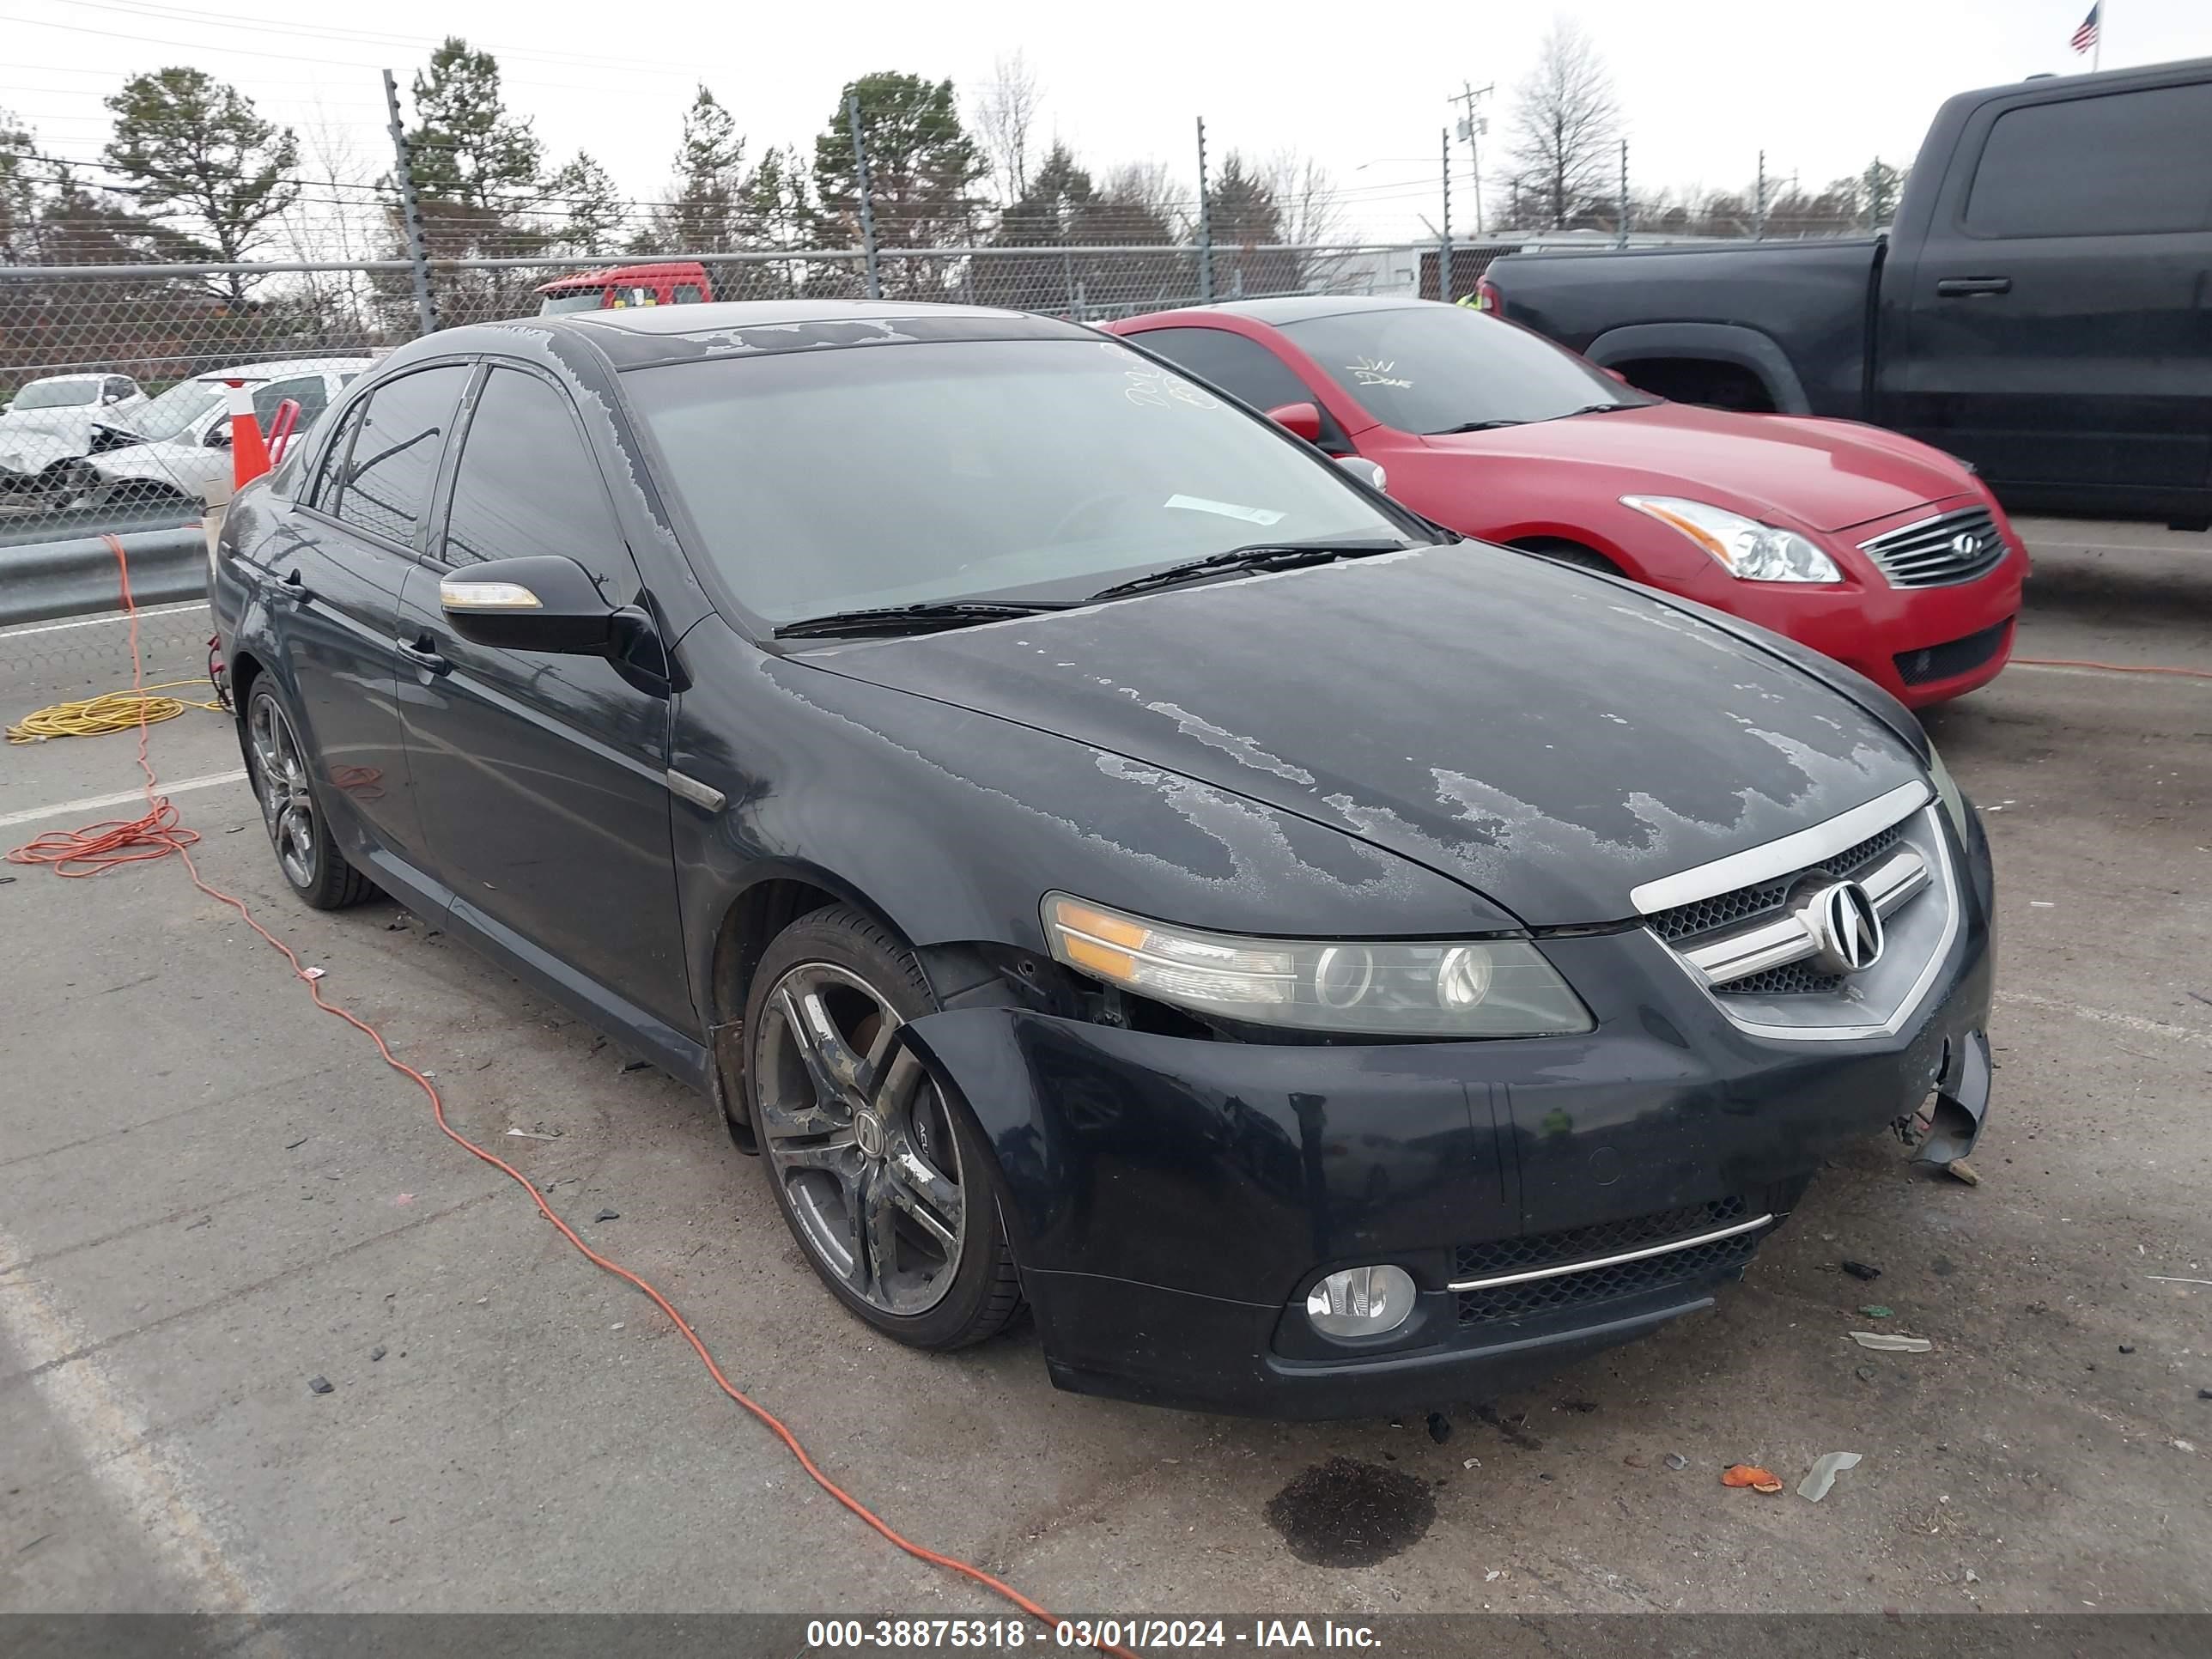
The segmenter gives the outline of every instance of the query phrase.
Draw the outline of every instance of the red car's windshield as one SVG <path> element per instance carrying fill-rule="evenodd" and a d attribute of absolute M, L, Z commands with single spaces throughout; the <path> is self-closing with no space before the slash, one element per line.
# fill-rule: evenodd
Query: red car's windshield
<path fill-rule="evenodd" d="M 1595 408 L 1634 407 L 1652 402 L 1575 356 L 1518 327 L 1462 307 L 1410 303 L 1401 307 L 1364 308 L 1280 325 L 1284 332 L 1382 422 L 1405 431 L 1428 434 L 1551 420 Z"/>

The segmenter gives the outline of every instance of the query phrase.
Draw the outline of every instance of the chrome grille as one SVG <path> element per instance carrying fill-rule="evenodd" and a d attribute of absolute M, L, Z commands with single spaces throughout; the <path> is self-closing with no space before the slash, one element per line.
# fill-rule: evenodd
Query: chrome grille
<path fill-rule="evenodd" d="M 1551 1278 L 1457 1293 L 1456 1322 L 1462 1328 L 1518 1320 L 1570 1310 L 1580 1310 L 1643 1294 L 1668 1290 L 1703 1289 L 1721 1279 L 1740 1274 L 1762 1241 L 1758 1232 L 1747 1233 L 1635 1261 L 1592 1265 L 1590 1268 Z"/>
<path fill-rule="evenodd" d="M 1790 889 L 1805 874 L 1817 870 L 1838 878 L 1850 878 L 1895 847 L 1903 836 L 1904 824 L 1895 824 L 1832 857 L 1820 861 L 1777 880 L 1758 884 L 1656 913 L 1646 919 L 1647 925 L 1669 943 L 1685 939 L 1779 910 Z"/>
<path fill-rule="evenodd" d="M 1859 544 L 1894 587 L 1912 587 L 1959 584 L 1976 580 L 2002 562 L 2008 550 L 1988 508 L 1975 507 L 1939 515 L 1887 533 Z"/>

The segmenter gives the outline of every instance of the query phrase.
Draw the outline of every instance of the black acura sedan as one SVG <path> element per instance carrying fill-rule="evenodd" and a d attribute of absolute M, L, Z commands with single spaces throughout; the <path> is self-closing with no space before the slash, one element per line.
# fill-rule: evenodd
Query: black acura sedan
<path fill-rule="evenodd" d="M 1909 714 L 1850 672 L 1742 623 L 1610 578 L 1449 537 L 1268 422 L 1127 343 L 1061 322 L 974 308 L 800 301 L 583 313 L 443 331 L 393 352 L 228 513 L 211 584 L 246 761 L 286 881 L 325 908 L 383 889 L 710 1097 L 836 1300 L 879 1332 L 927 1349 L 976 1342 L 1030 1306 L 1057 1385 L 1146 1401 L 1297 1417 L 1381 1413 L 1480 1396 L 1706 1305 L 1790 1209 L 1828 1148 L 1920 1111 L 1942 1157 L 1969 1149 L 1988 1102 L 1991 869 L 1979 825 Z"/>

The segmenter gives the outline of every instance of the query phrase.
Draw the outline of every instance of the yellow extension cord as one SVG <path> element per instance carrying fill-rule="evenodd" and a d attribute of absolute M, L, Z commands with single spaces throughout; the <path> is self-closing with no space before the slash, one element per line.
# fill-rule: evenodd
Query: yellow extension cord
<path fill-rule="evenodd" d="M 146 687 L 141 690 L 111 692 L 87 699 L 59 703 L 39 709 L 6 729 L 6 738 L 10 744 L 34 743 L 63 737 L 91 737 L 139 729 L 142 719 L 149 725 L 173 718 L 192 707 L 222 713 L 221 703 L 152 695 L 187 686 L 204 685 L 205 681 L 190 679 Z"/>

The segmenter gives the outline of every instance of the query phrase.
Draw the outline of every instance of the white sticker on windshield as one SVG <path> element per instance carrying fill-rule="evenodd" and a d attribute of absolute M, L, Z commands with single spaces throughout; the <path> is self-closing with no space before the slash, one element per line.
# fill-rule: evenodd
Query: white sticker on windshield
<path fill-rule="evenodd" d="M 1164 504 L 1165 507 L 1207 513 L 1269 527 L 1281 521 L 1285 513 L 1178 494 L 1170 497 Z"/>
<path fill-rule="evenodd" d="M 1395 361 L 1385 361 L 1370 357 L 1363 357 L 1346 368 L 1358 385 L 1410 389 L 1413 384 L 1410 380 L 1394 376 Z"/>

